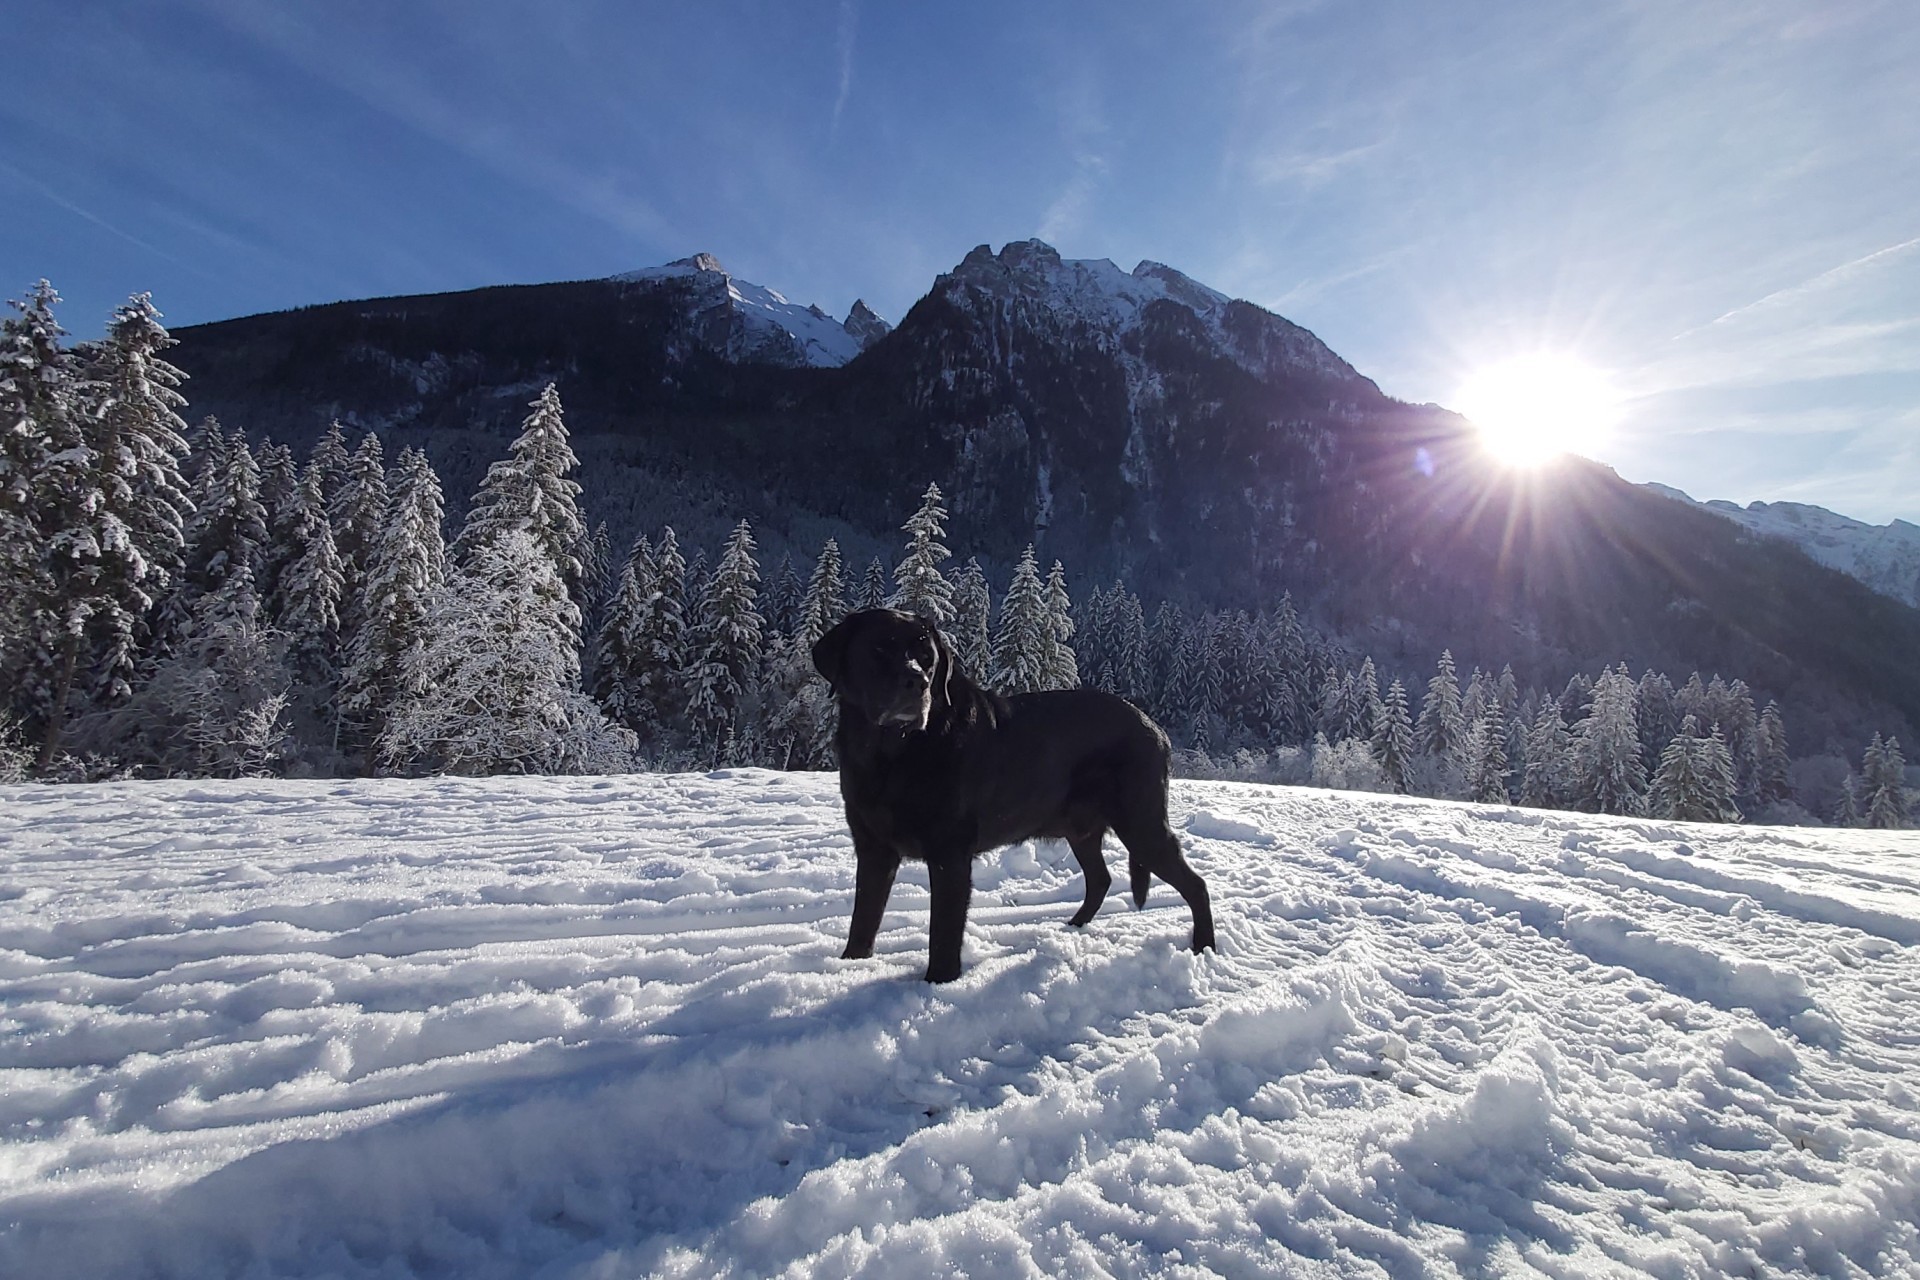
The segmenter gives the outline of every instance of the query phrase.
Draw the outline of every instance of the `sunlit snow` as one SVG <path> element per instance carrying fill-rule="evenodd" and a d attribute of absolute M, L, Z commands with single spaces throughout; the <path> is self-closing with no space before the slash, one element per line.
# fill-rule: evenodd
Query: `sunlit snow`
<path fill-rule="evenodd" d="M 1021 845 L 981 862 L 964 978 L 941 989 L 924 986 L 925 877 L 907 868 L 872 962 L 840 961 L 853 864 L 832 776 L 743 772 L 626 778 L 122 784 L 0 789 L 0 1267 L 6 1276 L 521 1276 L 1890 1275 L 1920 1267 L 1920 835 L 1706 827 L 1224 783 L 1176 783 L 1173 819 L 1217 902 L 1220 953 L 1186 954 L 1188 914 L 1163 885 L 1140 913 L 1116 896 L 1086 931 L 1064 928 L 1081 883 L 1064 846 Z"/>

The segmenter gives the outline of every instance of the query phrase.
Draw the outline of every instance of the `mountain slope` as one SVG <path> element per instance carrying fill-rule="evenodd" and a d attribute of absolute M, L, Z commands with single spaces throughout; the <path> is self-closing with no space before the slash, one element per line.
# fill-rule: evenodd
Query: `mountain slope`
<path fill-rule="evenodd" d="M 767 553 L 811 554 L 830 531 L 855 555 L 897 554 L 898 527 L 929 478 L 939 481 L 954 513 L 949 544 L 1005 567 L 1031 539 L 1086 586 L 1123 576 L 1143 597 L 1248 609 L 1270 607 L 1284 590 L 1389 667 L 1423 677 L 1443 645 L 1466 665 L 1513 663 L 1522 677 L 1555 683 L 1605 662 L 1732 674 L 1811 713 L 1903 731 L 1920 717 L 1920 614 L 1709 513 L 1687 509 L 1580 460 L 1521 475 L 1488 460 L 1456 414 L 1393 401 L 1306 330 L 1155 263 L 1075 262 L 1032 240 L 971 251 L 888 332 L 837 330 L 859 353 L 834 368 L 811 365 L 794 330 L 769 338 L 770 316 L 833 322 L 696 260 L 630 278 L 343 304 L 183 330 L 175 361 L 192 375 L 192 407 L 304 447 L 332 416 L 429 448 L 456 504 L 477 482 L 546 378 L 559 382 L 584 467 L 591 516 L 611 522 L 617 542 L 668 520 L 695 542 L 714 542 L 737 515 L 753 519 Z M 1824 739 L 1830 724 L 1802 718 L 1796 731 Z M 784 313 L 748 304 L 777 297 Z"/>
<path fill-rule="evenodd" d="M 1724 500 L 1699 501 L 1678 489 L 1652 482 L 1645 487 L 1673 499 L 1713 511 L 1755 533 L 1792 542 L 1820 563 L 1835 569 L 1900 602 L 1920 609 L 1920 526 L 1898 518 L 1885 525 L 1872 525 L 1811 504 L 1755 501 L 1744 508 Z"/>

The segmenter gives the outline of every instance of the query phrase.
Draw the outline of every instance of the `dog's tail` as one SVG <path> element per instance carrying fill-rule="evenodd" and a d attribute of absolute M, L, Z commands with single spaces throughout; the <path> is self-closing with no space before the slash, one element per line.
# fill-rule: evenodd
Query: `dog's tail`
<path fill-rule="evenodd" d="M 1138 858 L 1130 854 L 1129 867 L 1132 895 L 1136 908 L 1143 907 L 1148 895 L 1150 884 L 1150 872 L 1146 864 Z"/>

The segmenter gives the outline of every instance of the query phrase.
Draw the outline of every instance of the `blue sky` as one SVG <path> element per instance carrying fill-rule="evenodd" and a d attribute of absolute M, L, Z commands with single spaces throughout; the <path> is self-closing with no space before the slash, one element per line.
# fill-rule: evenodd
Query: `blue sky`
<path fill-rule="evenodd" d="M 842 315 L 857 295 L 895 319 L 972 246 L 1040 235 L 1070 257 L 1159 260 L 1303 323 L 1396 397 L 1445 403 L 1477 367 L 1541 347 L 1577 354 L 1631 395 L 1625 422 L 1595 454 L 1631 479 L 1659 479 L 1708 498 L 1809 500 L 1869 520 L 1920 519 L 1920 67 L 1920 5 L 1870 0 L 1329 0 L 1325 3 L 575 4 L 12 0 L 6 22 L 16 75 L 0 106 L 0 290 L 13 297 L 43 274 L 63 291 L 67 327 L 88 335 L 129 291 L 149 289 L 174 325 L 334 299 L 605 275 L 708 250 L 738 274 Z"/>

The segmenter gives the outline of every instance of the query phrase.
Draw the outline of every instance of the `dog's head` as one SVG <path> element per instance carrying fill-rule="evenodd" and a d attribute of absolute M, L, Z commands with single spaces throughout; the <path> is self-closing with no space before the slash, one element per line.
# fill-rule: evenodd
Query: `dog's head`
<path fill-rule="evenodd" d="M 843 705 L 874 724 L 925 730 L 936 707 L 948 704 L 954 663 L 948 643 L 933 624 L 915 615 L 892 609 L 873 609 L 851 614 L 820 638 L 811 651 L 815 667 L 831 686 Z"/>

